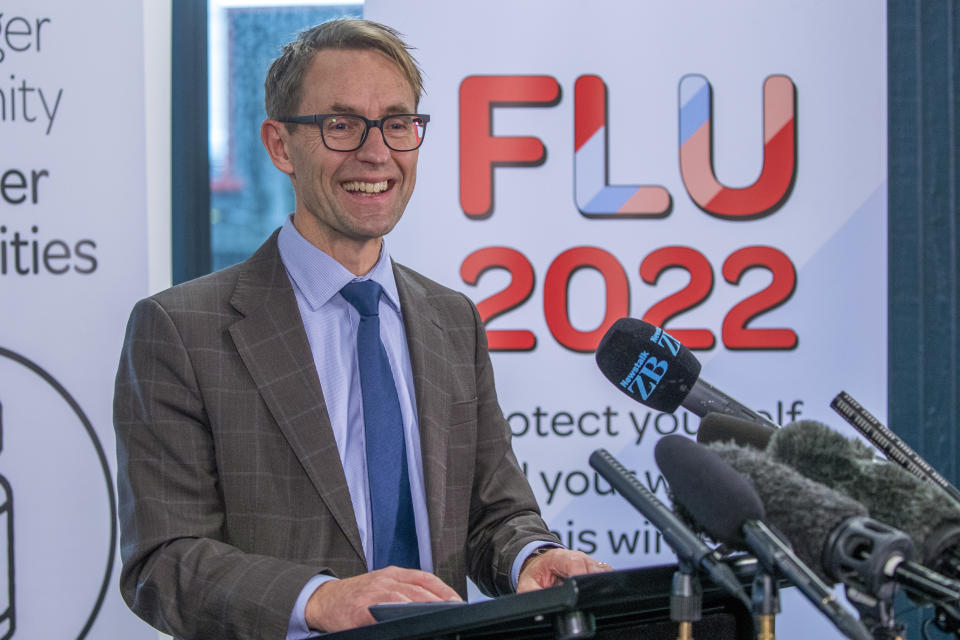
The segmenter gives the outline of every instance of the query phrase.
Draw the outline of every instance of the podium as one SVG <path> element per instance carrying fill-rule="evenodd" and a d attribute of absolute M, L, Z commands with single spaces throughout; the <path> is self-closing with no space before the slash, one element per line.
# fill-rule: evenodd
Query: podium
<path fill-rule="evenodd" d="M 538 591 L 501 597 L 487 601 L 447 608 L 321 636 L 330 640 L 450 639 L 455 640 L 503 638 L 573 640 L 592 638 L 611 640 L 638 638 L 645 640 L 677 640 L 677 623 L 670 621 L 670 592 L 676 565 L 662 565 L 653 567 L 571 577 L 554 587 Z M 752 615 L 739 600 L 729 596 L 706 578 L 700 578 L 703 589 L 702 620 L 693 624 L 693 637 L 705 640 L 752 640 L 755 636 Z M 750 586 L 757 566 L 755 558 L 744 556 L 729 563 L 743 585 Z"/>

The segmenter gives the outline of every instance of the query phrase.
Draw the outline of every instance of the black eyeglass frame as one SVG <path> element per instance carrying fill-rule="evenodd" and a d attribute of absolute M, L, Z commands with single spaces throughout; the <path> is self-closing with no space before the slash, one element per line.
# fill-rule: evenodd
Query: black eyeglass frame
<path fill-rule="evenodd" d="M 280 118 L 276 121 L 283 123 L 300 124 L 312 124 L 316 125 L 321 134 L 322 141 L 327 149 L 340 152 L 352 152 L 362 147 L 365 142 L 371 128 L 378 127 L 385 145 L 392 150 L 400 152 L 413 151 L 419 149 L 425 138 L 426 126 L 430 120 L 430 116 L 426 114 L 416 114 L 408 113 L 390 114 L 380 119 L 369 119 L 359 114 L 345 113 L 329 113 Z M 352 117 L 362 120 L 366 126 L 357 146 L 350 149 L 333 149 L 326 141 L 321 123 L 327 117 Z M 390 118 L 403 116 L 414 117 L 422 120 L 424 130 L 418 145 L 411 149 L 397 149 L 391 146 L 383 132 L 383 122 Z"/>

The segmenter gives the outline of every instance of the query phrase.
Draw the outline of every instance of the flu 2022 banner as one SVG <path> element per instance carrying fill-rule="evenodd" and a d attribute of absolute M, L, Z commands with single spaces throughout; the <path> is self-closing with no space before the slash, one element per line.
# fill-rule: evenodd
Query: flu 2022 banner
<path fill-rule="evenodd" d="M 436 0 L 367 1 L 364 14 L 401 30 L 424 69 L 426 92 L 419 109 L 432 117 L 420 158 L 418 186 L 403 220 L 388 239 L 393 257 L 472 297 L 486 322 L 501 404 L 512 428 L 514 447 L 550 525 L 566 544 L 623 569 L 675 561 L 658 532 L 587 465 L 588 454 L 601 446 L 611 452 L 663 501 L 668 495 L 651 453 L 661 436 L 676 433 L 695 437 L 699 419 L 683 410 L 666 415 L 634 402 L 603 378 L 593 354 L 604 331 L 619 317 L 633 316 L 661 326 L 691 349 L 702 364 L 701 377 L 782 425 L 798 419 L 818 419 L 849 435 L 854 433 L 827 405 L 843 389 L 881 419 L 885 415 L 887 355 L 886 64 L 885 7 L 870 0 L 845 2 L 553 1 L 449 3 Z"/>

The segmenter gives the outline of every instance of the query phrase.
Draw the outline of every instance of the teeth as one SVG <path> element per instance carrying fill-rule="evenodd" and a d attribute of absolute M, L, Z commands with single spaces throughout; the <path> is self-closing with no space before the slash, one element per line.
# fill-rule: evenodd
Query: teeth
<path fill-rule="evenodd" d="M 369 194 L 375 194 L 385 191 L 388 187 L 388 181 L 386 180 L 375 183 L 354 181 L 352 182 L 343 183 L 343 188 L 347 191 L 353 192 L 357 191 Z"/>

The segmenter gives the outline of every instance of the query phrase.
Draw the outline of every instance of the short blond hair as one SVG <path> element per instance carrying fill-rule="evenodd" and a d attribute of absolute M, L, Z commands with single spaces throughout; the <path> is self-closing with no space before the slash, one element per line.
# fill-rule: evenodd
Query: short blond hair
<path fill-rule="evenodd" d="M 324 49 L 357 50 L 373 50 L 381 52 L 397 64 L 412 90 L 417 106 L 423 91 L 422 75 L 419 65 L 409 51 L 413 48 L 405 43 L 400 33 L 388 26 L 370 20 L 339 18 L 314 26 L 299 33 L 296 39 L 284 46 L 280 56 L 273 61 L 265 79 L 265 107 L 268 118 L 275 119 L 295 116 L 303 95 L 303 79 L 310 63 L 316 53 Z"/>

